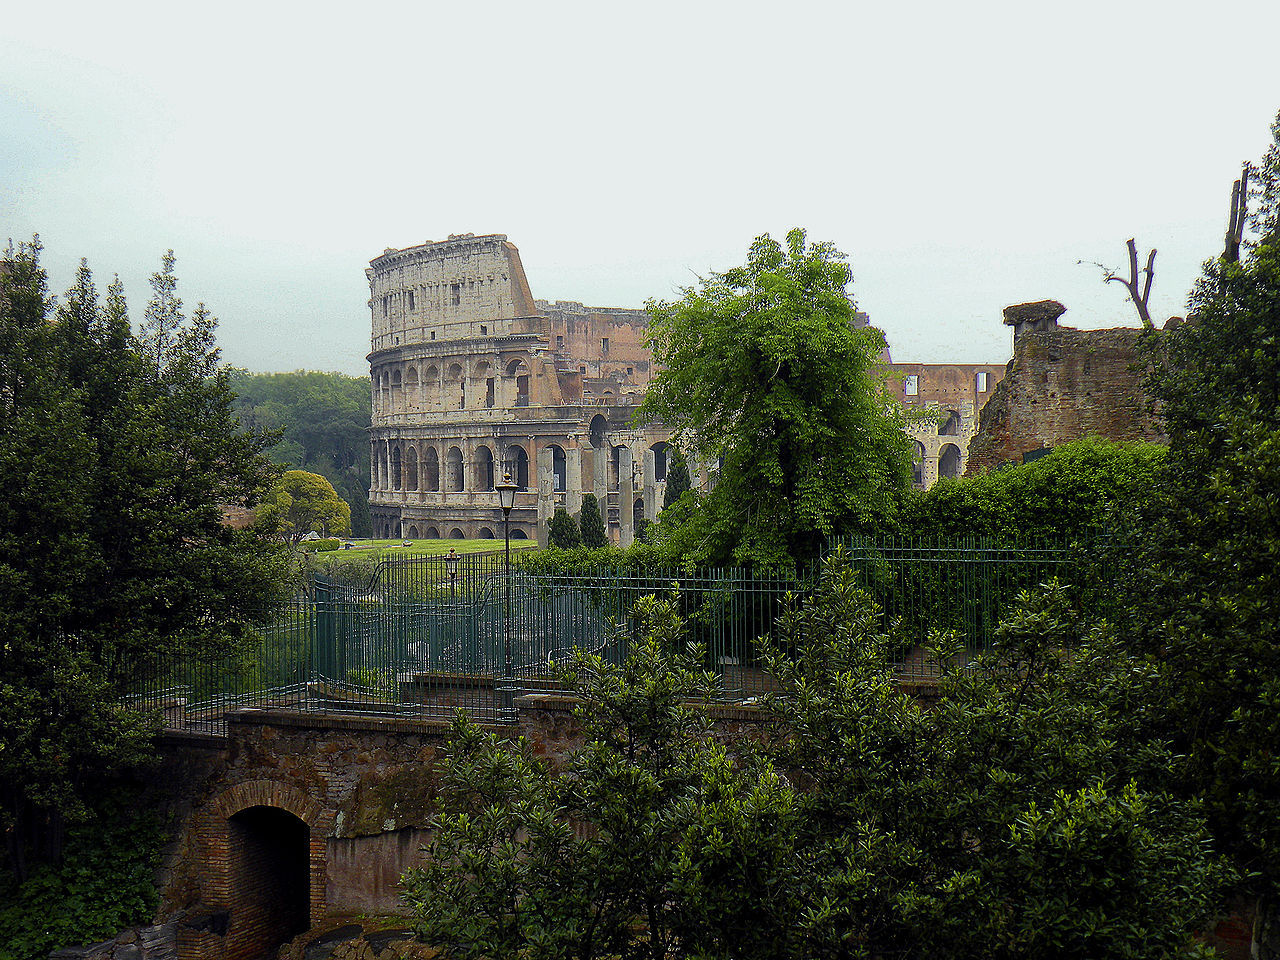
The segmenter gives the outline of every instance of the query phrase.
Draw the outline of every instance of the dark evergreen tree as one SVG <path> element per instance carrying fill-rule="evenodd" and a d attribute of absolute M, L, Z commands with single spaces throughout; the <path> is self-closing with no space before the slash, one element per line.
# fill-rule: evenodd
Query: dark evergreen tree
<path fill-rule="evenodd" d="M 583 540 L 577 521 L 562 507 L 558 507 L 549 523 L 549 541 L 551 546 L 568 549 L 582 546 Z"/>
<path fill-rule="evenodd" d="M 679 449 L 673 449 L 668 466 L 663 501 L 663 509 L 668 508 L 678 500 L 682 494 L 692 488 L 692 482 L 688 466 L 683 455 Z"/>
<path fill-rule="evenodd" d="M 86 800 L 107 770 L 142 761 L 149 749 L 153 719 L 118 705 L 166 657 L 198 658 L 225 651 L 271 615 L 285 588 L 285 561 L 280 547 L 249 531 L 234 531 L 222 523 L 222 504 L 253 505 L 274 476 L 258 438 L 238 430 L 226 371 L 218 366 L 213 319 L 201 305 L 189 320 L 181 316 L 172 281 L 172 256 L 152 281 L 160 307 L 134 340 L 118 283 L 112 285 L 105 307 L 99 302 L 88 268 L 83 264 L 62 308 L 53 311 L 36 242 L 9 250 L 0 261 L 0 489 L 0 623 L 5 624 L 0 650 L 0 831 L 6 839 L 7 866 L 19 877 L 27 872 L 30 858 L 56 855 L 62 820 L 86 816 Z"/>
<path fill-rule="evenodd" d="M 604 523 L 600 513 L 597 499 L 593 493 L 583 494 L 582 507 L 579 514 L 579 524 L 583 545 L 589 548 L 597 548 L 607 546 L 609 542 Z"/>

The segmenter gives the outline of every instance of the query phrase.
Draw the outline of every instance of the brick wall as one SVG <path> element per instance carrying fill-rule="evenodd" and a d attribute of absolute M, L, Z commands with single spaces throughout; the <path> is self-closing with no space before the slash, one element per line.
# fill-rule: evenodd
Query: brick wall
<path fill-rule="evenodd" d="M 984 472 L 1009 462 L 1020 462 L 1023 454 L 1094 434 L 1113 440 L 1145 440 L 1162 442 L 1166 439 L 1160 422 L 1151 412 L 1149 399 L 1143 390 L 1136 348 L 1141 331 L 1130 328 L 1091 330 L 1057 327 L 1017 335 L 1013 357 L 992 396 L 981 411 L 977 433 L 969 443 L 966 476 Z"/>

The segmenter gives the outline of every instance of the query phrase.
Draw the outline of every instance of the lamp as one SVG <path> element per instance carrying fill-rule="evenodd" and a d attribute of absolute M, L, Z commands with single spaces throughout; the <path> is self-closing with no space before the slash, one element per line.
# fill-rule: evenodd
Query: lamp
<path fill-rule="evenodd" d="M 455 549 L 451 547 L 445 558 L 445 563 L 451 587 L 451 601 L 456 602 L 456 579 L 460 558 Z"/>
<path fill-rule="evenodd" d="M 505 590 L 503 644 L 504 656 L 504 674 L 501 693 L 501 710 L 505 719 L 514 719 L 514 698 L 512 686 L 512 662 L 510 636 L 511 581 L 509 517 L 515 502 L 515 496 L 518 486 L 513 482 L 509 472 L 504 472 L 502 481 L 495 486 L 503 513 L 505 549 Z"/>

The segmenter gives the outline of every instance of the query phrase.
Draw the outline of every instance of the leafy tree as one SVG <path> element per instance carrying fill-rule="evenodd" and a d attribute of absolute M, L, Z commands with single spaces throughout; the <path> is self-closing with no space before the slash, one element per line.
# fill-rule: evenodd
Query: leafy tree
<path fill-rule="evenodd" d="M 609 541 L 603 520 L 600 513 L 597 499 L 593 493 L 583 494 L 582 505 L 578 519 L 579 526 L 582 538 L 582 545 L 590 549 L 605 547 L 609 546 Z"/>
<path fill-rule="evenodd" d="M 1242 262 L 1210 261 L 1193 296 L 1190 320 L 1149 345 L 1153 368 L 1150 388 L 1161 403 L 1171 442 L 1132 582 L 1130 629 L 1161 669 L 1164 685 L 1158 700 L 1165 725 L 1186 759 L 1177 781 L 1206 800 L 1217 843 L 1238 862 L 1246 880 L 1241 890 L 1257 898 L 1257 946 L 1262 957 L 1280 955 L 1280 757 L 1274 746 L 1280 742 L 1280 492 L 1280 246 L 1274 235 L 1254 248 Z"/>
<path fill-rule="evenodd" d="M 149 752 L 153 721 L 141 712 L 120 708 L 120 697 L 154 670 L 160 656 L 200 657 L 249 637 L 272 612 L 284 588 L 284 560 L 278 548 L 253 532 L 234 531 L 222 524 L 220 504 L 252 505 L 273 476 L 258 439 L 237 430 L 226 372 L 217 366 L 213 320 L 201 306 L 190 320 L 179 319 L 170 256 L 153 279 L 155 298 L 168 304 L 166 319 L 147 322 L 141 342 L 133 337 L 118 280 L 100 303 L 88 267 L 83 263 L 61 309 L 53 311 L 36 241 L 8 251 L 0 263 L 0 484 L 7 493 L 0 503 L 0 704 L 0 824 L 8 867 L 20 880 L 29 873 L 31 859 L 57 859 L 63 822 L 89 818 L 87 800 L 107 770 L 142 762 Z"/>
<path fill-rule="evenodd" d="M 814 558 L 827 537 L 892 514 L 895 491 L 908 485 L 911 450 L 896 415 L 884 398 L 875 369 L 885 345 L 881 331 L 856 325 L 857 313 L 845 290 L 852 277 L 844 256 L 829 243 L 806 244 L 805 233 L 797 228 L 788 234 L 785 249 L 765 234 L 753 242 L 746 264 L 703 279 L 673 303 L 649 301 L 651 349 L 661 372 L 652 380 L 638 414 L 641 421 L 662 420 L 671 426 L 680 446 L 705 461 L 722 463 L 717 484 L 674 535 L 690 560 L 783 565 Z"/>
<path fill-rule="evenodd" d="M 234 369 L 231 374 L 236 397 L 236 410 L 245 429 L 259 433 L 278 431 L 281 439 L 268 451 L 272 461 L 282 466 L 317 473 L 329 479 L 339 496 L 351 506 L 353 536 L 372 536 L 368 509 L 369 463 L 368 429 L 371 415 L 369 380 L 335 373 L 305 372 L 254 374 Z"/>
<path fill-rule="evenodd" d="M 771 913 L 762 878 L 786 862 L 791 851 L 769 845 L 769 826 L 789 810 L 784 783 L 766 763 L 742 754 L 736 764 L 709 736 L 709 715 L 697 704 L 713 694 L 714 678 L 699 671 L 696 658 L 670 655 L 679 645 L 681 626 L 671 601 L 650 598 L 638 610 L 653 630 L 621 667 L 582 653 L 570 664 L 569 680 L 583 703 L 577 714 L 585 743 L 558 772 L 521 740 L 514 749 L 460 717 L 442 773 L 442 810 L 426 865 L 408 873 L 405 886 L 422 934 L 446 956 L 459 958 L 648 957 L 711 955 L 724 926 L 734 931 L 741 958 L 775 957 L 779 927 L 763 922 Z"/>
<path fill-rule="evenodd" d="M 743 957 L 1118 958 L 1190 956 L 1194 932 L 1208 922 L 1226 870 L 1210 852 L 1195 806 L 1160 789 L 1174 758 L 1166 744 L 1148 739 L 1139 713 L 1125 707 L 1149 698 L 1155 677 L 1150 667 L 1118 646 L 1106 628 L 1079 615 L 1057 588 L 1030 598 L 986 659 L 946 672 L 941 703 L 927 708 L 899 686 L 876 612 L 841 559 L 829 562 L 820 590 L 788 613 L 770 667 L 779 683 L 766 757 L 757 744 L 716 729 L 707 706 L 717 679 L 680 652 L 681 625 L 674 601 L 651 599 L 643 610 L 650 634 L 620 667 L 580 654 L 571 668 L 584 744 L 558 769 L 459 721 L 443 781 L 443 808 L 428 866 L 410 874 L 409 896 L 427 938 L 452 957 Z"/>
<path fill-rule="evenodd" d="M 678 449 L 674 449 L 668 467 L 664 492 L 663 505 L 664 510 L 674 504 L 683 493 L 692 489 L 692 482 L 687 464 L 682 453 Z"/>
<path fill-rule="evenodd" d="M 325 477 L 299 470 L 291 470 L 284 473 L 273 485 L 257 512 L 257 520 L 268 528 L 284 532 L 294 543 L 312 531 L 328 536 L 342 537 L 350 533 L 351 509 L 337 494 L 333 487 Z"/>
<path fill-rule="evenodd" d="M 577 521 L 562 507 L 558 507 L 549 523 L 549 540 L 551 545 L 559 548 L 568 549 L 582 546 L 583 540 Z"/>

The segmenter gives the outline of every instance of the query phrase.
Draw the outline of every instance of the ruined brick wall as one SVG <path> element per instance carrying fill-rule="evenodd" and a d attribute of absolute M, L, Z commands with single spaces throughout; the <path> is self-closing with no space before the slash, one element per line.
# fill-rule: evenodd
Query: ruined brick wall
<path fill-rule="evenodd" d="M 1010 462 L 1020 462 L 1024 454 L 1091 435 L 1117 440 L 1166 441 L 1161 422 L 1151 411 L 1149 398 L 1143 390 L 1136 349 L 1141 330 L 1130 328 L 1090 330 L 1054 327 L 1017 334 L 1007 371 L 980 414 L 977 434 L 970 440 L 966 475 L 978 474 Z"/>

